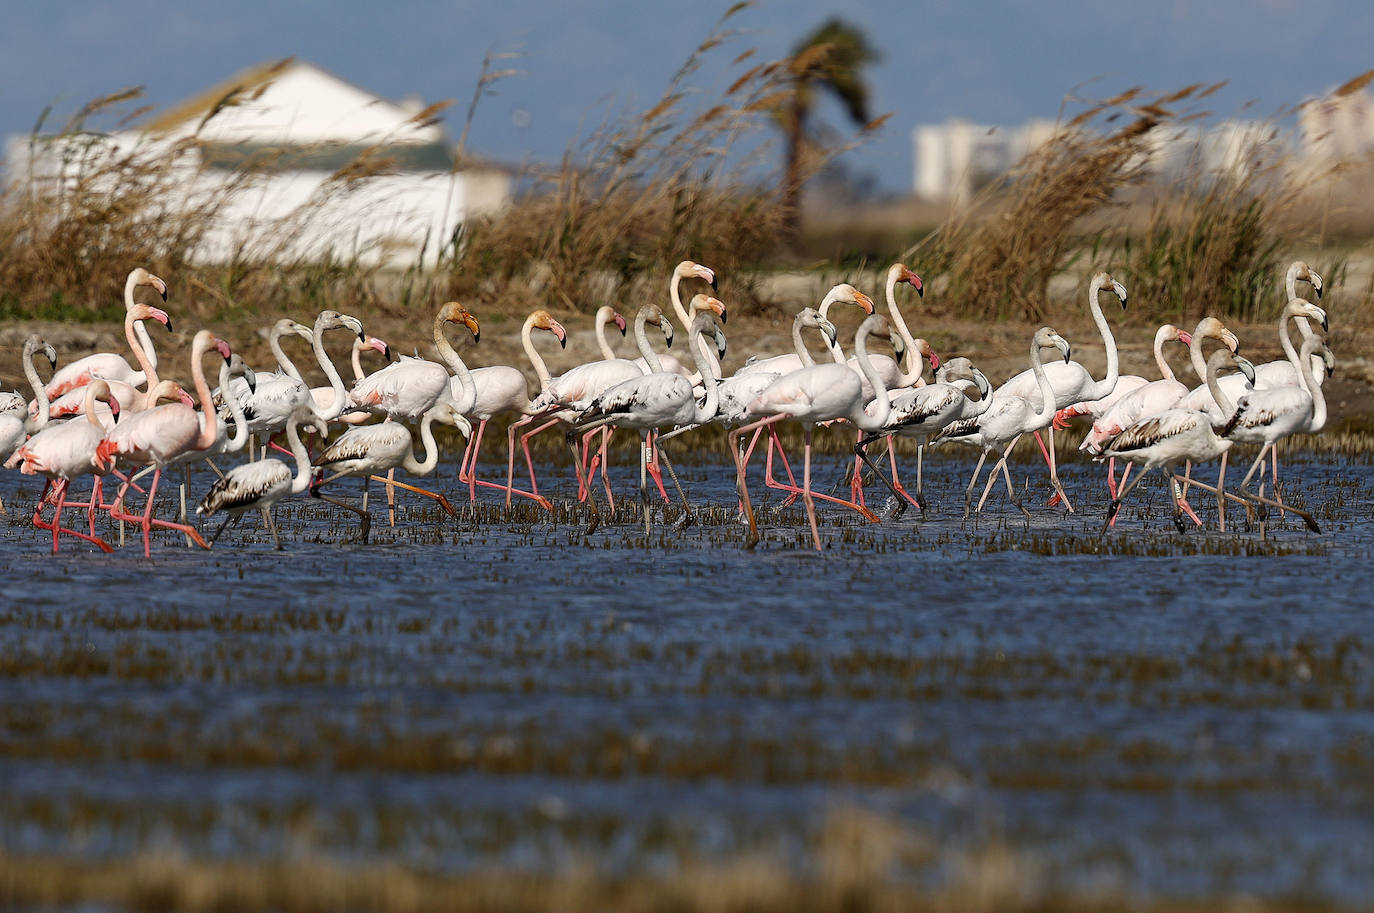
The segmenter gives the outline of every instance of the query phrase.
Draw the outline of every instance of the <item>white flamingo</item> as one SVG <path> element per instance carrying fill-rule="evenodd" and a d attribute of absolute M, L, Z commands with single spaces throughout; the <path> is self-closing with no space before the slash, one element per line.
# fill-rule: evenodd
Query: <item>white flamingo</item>
<path fill-rule="evenodd" d="M 982 452 L 965 494 L 965 518 L 969 516 L 973 489 L 989 454 L 999 455 L 976 509 L 980 512 L 997 479 L 999 470 L 1004 478 L 1009 500 L 1029 518 L 1029 513 L 1015 494 L 1007 464 L 1010 453 L 1021 436 L 1044 428 L 1051 423 L 1056 409 L 1055 394 L 1042 361 L 1041 349 L 1053 345 L 1062 352 L 1064 364 L 1070 363 L 1069 343 L 1052 328 L 1042 327 L 1035 333 L 1030 346 L 1031 371 L 1039 386 L 1039 395 L 1036 399 L 1007 392 L 994 392 L 986 409 L 977 417 L 953 422 L 933 437 L 932 441 L 966 438 L 977 442 Z"/>
<path fill-rule="evenodd" d="M 313 422 L 321 435 L 327 432 L 327 425 L 307 407 L 301 407 L 287 420 L 286 433 L 290 450 L 295 460 L 295 473 L 283 460 L 265 459 L 236 466 L 214 483 L 196 508 L 197 515 L 209 517 L 221 511 L 228 514 L 209 542 L 212 547 L 232 520 L 236 523 L 246 511 L 260 509 L 264 525 L 271 534 L 275 549 L 282 550 L 282 545 L 271 512 L 272 506 L 285 497 L 302 493 L 309 487 L 313 473 L 308 454 L 299 434 L 301 421 Z"/>
<path fill-rule="evenodd" d="M 717 277 L 712 269 L 689 260 L 684 260 L 675 267 L 670 279 L 669 295 L 674 314 L 685 331 L 689 329 L 695 317 L 683 304 L 679 286 L 684 278 L 698 278 L 709 284 L 714 293 L 717 289 Z M 659 367 L 655 368 L 649 360 L 642 355 L 635 361 L 642 373 L 660 370 L 681 375 L 688 378 L 696 386 L 702 383 L 701 375 L 697 373 L 670 354 L 659 354 Z"/>
<path fill-rule="evenodd" d="M 431 425 L 436 420 L 460 429 L 465 438 L 471 438 L 472 427 L 453 401 L 441 400 L 421 417 L 420 434 L 426 455 L 423 460 L 416 460 L 412 432 L 401 422 L 386 422 L 350 428 L 316 458 L 315 465 L 327 474 L 312 490 L 312 495 L 356 513 L 360 518 L 359 540 L 366 543 L 370 530 L 370 515 L 367 510 L 367 485 L 376 473 L 400 468 L 415 476 L 428 475 L 436 468 L 439 456 Z M 319 488 L 335 479 L 349 475 L 364 477 L 364 494 L 361 508 L 319 493 Z M 444 496 L 418 487 L 395 483 L 399 487 L 431 498 L 452 517 L 455 513 Z"/>
<path fill-rule="evenodd" d="M 580 414 L 575 430 L 582 432 L 609 425 L 637 430 L 641 436 L 640 463 L 640 494 L 643 507 L 646 536 L 650 529 L 650 514 L 647 482 L 650 436 L 660 428 L 702 423 L 715 414 L 718 402 L 718 388 L 709 357 L 702 352 L 706 344 L 700 339 L 715 324 L 711 314 L 724 317 L 725 305 L 717 299 L 698 294 L 693 300 L 693 311 L 697 316 L 690 325 L 688 343 L 697 371 L 705 380 L 705 398 L 699 403 L 692 383 L 684 375 L 659 369 L 651 351 L 649 360 L 654 372 L 613 385 L 595 398 L 587 409 Z M 597 515 L 594 497 L 574 448 L 573 452 L 579 476 L 588 490 L 588 501 L 595 529 Z M 685 516 L 691 517 L 684 495 Z"/>
<path fill-rule="evenodd" d="M 1104 450 L 1098 459 L 1113 457 L 1140 466 L 1142 471 L 1128 482 L 1123 482 L 1109 505 L 1100 535 L 1104 535 L 1113 522 L 1124 498 L 1153 468 L 1164 467 L 1174 509 L 1174 521 L 1181 533 L 1185 528 L 1182 517 L 1185 512 L 1199 526 L 1202 522 L 1187 504 L 1182 489 L 1183 477 L 1178 474 L 1178 467 L 1185 462 L 1204 462 L 1222 456 L 1233 443 L 1217 434 L 1212 418 L 1204 411 L 1177 407 L 1139 421 L 1125 429 Z M 1232 412 L 1231 399 L 1217 382 L 1218 370 L 1231 360 L 1247 379 L 1253 381 L 1254 367 L 1245 359 L 1222 347 L 1211 355 L 1206 368 L 1207 381 L 1223 413 Z M 1193 480 L 1191 483 L 1215 493 L 1221 506 L 1227 497 L 1224 484 L 1225 469 L 1223 465 L 1215 489 Z"/>
<path fill-rule="evenodd" d="M 1324 372 L 1334 368 L 1334 360 L 1321 338 L 1314 334 L 1305 339 L 1301 351 L 1294 360 L 1299 367 L 1300 385 L 1273 387 L 1255 390 L 1240 397 L 1235 410 L 1222 432 L 1222 437 L 1244 443 L 1261 445 L 1260 451 L 1240 485 L 1241 491 L 1247 493 L 1250 481 L 1263 464 L 1266 454 L 1276 450 L 1279 441 L 1295 433 L 1316 433 L 1326 426 L 1327 406 L 1323 392 L 1313 370 L 1313 355 L 1320 356 Z M 1281 504 L 1276 457 L 1273 461 L 1273 484 L 1277 502 Z"/>
<path fill-rule="evenodd" d="M 734 430 L 729 436 L 731 454 L 735 461 L 739 494 L 750 529 L 749 547 L 757 543 L 759 536 L 745 477 L 745 467 L 739 442 L 742 435 L 787 419 L 794 419 L 802 422 L 804 439 L 803 482 L 801 492 L 816 549 L 822 548 L 815 517 L 814 497 L 811 488 L 812 433 L 816 424 L 842 418 L 864 431 L 879 430 L 890 416 L 890 400 L 881 378 L 868 356 L 867 339 L 871 336 L 888 336 L 899 362 L 904 354 L 905 342 L 883 315 L 871 315 L 861 323 L 855 337 L 855 350 L 859 358 L 859 366 L 875 391 L 875 399 L 868 409 L 864 408 L 863 386 L 858 376 L 845 364 L 819 364 L 781 375 L 747 406 L 750 413 L 769 416 Z M 859 504 L 833 499 L 862 513 L 869 519 L 877 518 Z"/>
<path fill-rule="evenodd" d="M 469 486 L 470 501 L 476 501 L 476 488 L 480 486 L 506 491 L 507 502 L 513 494 L 529 498 L 550 511 L 553 505 L 537 493 L 478 479 L 476 468 L 487 423 L 495 415 L 513 412 L 525 418 L 544 411 L 533 405 L 529 397 L 526 377 L 519 369 L 504 364 L 471 369 L 470 376 L 476 392 L 472 407 L 464 413 L 469 419 L 476 418 L 478 423 L 475 435 L 470 439 L 460 462 L 459 480 Z M 521 338 L 523 349 L 536 373 L 541 393 L 548 392 L 552 379 L 543 359 L 534 347 L 532 333 L 534 329 L 546 330 L 557 338 L 561 347 L 566 348 L 566 329 L 544 309 L 537 309 L 528 316 L 522 325 Z M 514 435 L 508 432 L 508 471 L 514 461 Z M 460 391 L 452 390 L 452 395 L 457 398 Z M 456 377 L 450 384 L 458 384 Z"/>
<path fill-rule="evenodd" d="M 455 400 L 461 411 L 470 408 L 476 396 L 470 373 L 452 345 L 443 334 L 447 323 L 458 323 L 468 327 L 474 342 L 480 341 L 480 323 L 460 302 L 450 301 L 441 306 L 434 320 L 432 337 L 444 363 L 439 363 L 416 357 L 402 356 L 400 360 L 366 376 L 355 384 L 347 396 L 348 408 L 370 411 L 398 420 L 418 420 L 439 401 L 453 399 L 450 383 L 450 370 L 459 382 L 461 395 Z"/>

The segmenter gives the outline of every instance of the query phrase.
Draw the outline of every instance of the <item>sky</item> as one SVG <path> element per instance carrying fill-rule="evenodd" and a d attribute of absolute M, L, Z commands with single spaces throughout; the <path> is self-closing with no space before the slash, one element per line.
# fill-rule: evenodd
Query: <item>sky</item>
<path fill-rule="evenodd" d="M 62 3 L 16 4 L 7 9 L 0 37 L 0 134 L 27 133 L 46 106 L 66 116 L 94 97 L 141 84 L 150 103 L 169 105 L 255 63 L 295 55 L 386 98 L 456 99 L 447 127 L 455 137 L 487 51 L 518 51 L 520 75 L 504 80 L 481 102 L 468 143 L 473 152 L 507 163 L 556 161 L 571 142 L 611 112 L 650 106 L 689 52 L 730 4 L 618 0 L 451 0 L 447 2 L 199 2 L 66 0 Z M 1076 0 L 993 2 L 987 0 L 762 0 L 731 21 L 744 31 L 734 47 L 755 47 L 768 59 L 786 54 L 797 39 L 837 11 L 866 32 L 883 57 L 870 71 L 874 111 L 893 115 L 878 137 L 846 155 L 845 164 L 856 175 L 871 175 L 883 191 L 902 192 L 911 187 L 911 127 L 957 117 L 982 123 L 1015 124 L 1033 117 L 1054 117 L 1071 91 L 1100 99 L 1135 84 L 1167 91 L 1192 82 L 1231 81 L 1210 103 L 1220 115 L 1266 114 L 1332 88 L 1374 66 L 1374 4 L 1333 0 L 1161 0 L 1142 4 Z M 694 81 L 704 86 L 724 76 L 710 68 Z M 837 108 L 821 109 L 833 124 L 844 124 Z"/>

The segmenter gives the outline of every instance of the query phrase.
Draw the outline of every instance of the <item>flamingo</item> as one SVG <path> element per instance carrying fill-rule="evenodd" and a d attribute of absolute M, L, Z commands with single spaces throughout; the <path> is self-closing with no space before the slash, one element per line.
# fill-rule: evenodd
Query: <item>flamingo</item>
<path fill-rule="evenodd" d="M 999 458 L 993 468 L 977 508 L 980 513 L 1000 470 L 1005 481 L 1009 499 L 1029 519 L 1029 513 L 1014 492 L 1007 463 L 1011 451 L 1021 436 L 1045 427 L 1051 422 L 1056 409 L 1055 395 L 1042 361 L 1041 349 L 1053 345 L 1062 352 L 1065 365 L 1071 360 L 1069 343 L 1052 328 L 1042 327 L 1035 333 L 1030 346 L 1031 371 L 1039 386 L 1040 395 L 1037 399 L 1006 392 L 994 392 L 987 408 L 977 417 L 952 423 L 933 437 L 931 441 L 965 438 L 976 441 L 982 451 L 965 493 L 965 519 L 969 515 L 973 489 L 989 454 L 998 453 Z"/>
<path fill-rule="evenodd" d="M 736 465 L 738 490 L 750 528 L 748 547 L 755 545 L 759 538 L 757 527 L 745 480 L 745 467 L 738 441 L 743 434 L 790 418 L 800 420 L 804 430 L 804 454 L 802 496 L 806 508 L 815 548 L 822 548 L 815 517 L 814 499 L 811 489 L 811 446 L 814 427 L 818 423 L 844 418 L 862 430 L 873 431 L 882 427 L 890 416 L 890 400 L 881 378 L 868 356 L 867 341 L 869 336 L 888 336 L 898 361 L 903 357 L 905 342 L 883 315 L 870 315 L 859 327 L 855 337 L 855 350 L 859 357 L 859 366 L 874 389 L 876 398 L 872 406 L 865 410 L 861 379 L 845 364 L 820 364 L 782 375 L 760 393 L 748 406 L 749 412 L 769 416 L 729 432 L 730 450 Z M 870 516 L 858 504 L 839 501 Z"/>
<path fill-rule="evenodd" d="M 714 270 L 689 260 L 684 260 L 675 267 L 670 279 L 670 300 L 674 313 L 685 331 L 689 329 L 695 317 L 683 304 L 680 293 L 680 282 L 686 278 L 700 278 L 710 285 L 713 292 L 717 291 L 717 280 Z M 661 370 L 682 375 L 692 381 L 694 386 L 702 384 L 702 378 L 673 356 L 660 353 L 659 360 Z M 642 354 L 635 362 L 644 374 L 659 370 Z"/>
<path fill-rule="evenodd" d="M 228 360 L 232 353 L 227 344 L 208 330 L 202 330 L 194 337 L 191 351 L 192 373 L 200 407 L 199 412 L 184 403 L 178 402 L 160 406 L 137 413 L 111 431 L 96 449 L 96 467 L 110 470 L 118 460 L 154 466 L 154 475 L 142 516 L 130 514 L 122 508 L 124 495 L 130 483 L 126 481 L 109 512 L 114 520 L 139 522 L 142 528 L 145 558 L 150 557 L 150 533 L 153 526 L 180 530 L 203 548 L 209 547 L 194 528 L 186 524 L 153 519 L 152 514 L 162 469 L 171 459 L 188 450 L 205 450 L 215 442 L 218 422 L 204 370 L 203 357 L 213 349 Z"/>
<path fill-rule="evenodd" d="M 927 507 L 922 488 L 922 453 L 926 442 L 951 422 L 962 419 L 975 419 L 987 409 L 991 402 L 991 386 L 986 376 L 965 358 L 956 358 L 939 370 L 936 383 L 907 389 L 892 397 L 891 412 L 886 426 L 880 431 L 861 438 L 854 451 L 898 499 L 893 519 L 904 513 L 908 502 L 913 503 L 924 513 Z M 890 483 L 868 459 L 864 448 L 881 437 L 890 438 L 895 435 L 918 441 L 917 491 L 914 499 L 898 480 L 894 451 L 890 444 L 888 449 L 892 479 Z M 971 386 L 978 389 L 981 398 L 976 402 L 969 402 L 965 391 Z"/>
<path fill-rule="evenodd" d="M 531 492 L 538 493 L 529 445 L 530 438 L 559 423 L 572 421 L 571 413 L 584 411 L 595 398 L 611 386 L 644 375 L 652 349 L 648 341 L 646 329 L 649 322 L 658 325 L 670 347 L 673 336 L 673 325 L 657 305 L 646 305 L 637 312 L 635 323 L 635 339 L 646 368 L 641 368 L 640 361 L 616 358 L 607 345 L 603 352 L 613 357 L 578 365 L 550 381 L 547 387 L 531 404 L 531 413 L 508 427 L 508 444 L 512 444 L 518 429 L 544 417 L 548 421 L 521 435 L 521 445 L 531 482 Z M 592 434 L 602 432 L 600 452 L 591 464 L 588 474 L 589 479 L 599 463 L 610 509 L 614 511 L 614 500 L 608 477 L 607 445 L 614 426 L 608 426 L 587 433 L 583 440 L 583 463 Z M 508 446 L 508 485 L 513 485 L 514 450 Z M 587 496 L 579 478 L 579 501 Z"/>
<path fill-rule="evenodd" d="M 94 511 L 99 495 L 99 485 L 93 487 L 88 509 L 89 535 L 61 526 L 69 484 L 73 478 L 88 474 L 103 475 L 106 469 L 98 465 L 95 452 L 109 430 L 96 414 L 95 403 L 101 401 L 109 404 L 113 423 L 119 419 L 119 401 L 112 396 L 105 380 L 97 378 L 85 385 L 87 403 L 84 418 L 46 425 L 16 450 L 10 460 L 19 464 L 20 472 L 27 475 L 41 474 L 47 477 L 50 486 L 39 500 L 32 521 L 36 527 L 51 530 L 53 553 L 58 553 L 60 535 L 64 533 L 92 543 L 108 554 L 113 549 L 94 533 Z M 52 523 L 42 521 L 42 510 L 49 502 L 54 508 Z"/>
<path fill-rule="evenodd" d="M 1124 498 L 1152 469 L 1164 466 L 1174 508 L 1174 522 L 1181 533 L 1185 528 L 1182 517 L 1184 511 L 1199 526 L 1201 521 L 1187 504 L 1179 487 L 1184 478 L 1177 473 L 1179 463 L 1208 461 L 1228 452 L 1233 442 L 1216 434 L 1213 419 L 1204 411 L 1177 407 L 1139 421 L 1123 430 L 1104 450 L 1098 459 L 1114 457 L 1140 466 L 1142 471 L 1128 482 L 1124 482 L 1110 502 L 1099 537 L 1104 536 L 1114 520 Z M 1247 379 L 1253 381 L 1255 368 L 1244 358 L 1223 347 L 1212 354 L 1206 368 L 1207 381 L 1222 412 L 1229 415 L 1233 404 L 1218 382 L 1217 373 L 1230 359 Z M 1216 492 L 1219 503 L 1224 504 L 1225 494 L 1223 468 L 1216 487 L 1212 488 L 1195 481 L 1190 483 Z"/>
<path fill-rule="evenodd" d="M 155 370 L 157 363 L 155 350 L 145 327 L 139 322 L 129 334 L 129 343 L 141 370 L 134 370 L 125 358 L 115 353 L 98 353 L 76 360 L 54 373 L 46 388 L 46 399 L 51 400 L 87 384 L 96 377 L 118 381 L 134 386 L 145 385 L 150 387 L 156 383 L 156 376 L 148 373 L 150 367 Z M 137 287 L 152 287 L 166 302 L 167 288 L 163 280 L 140 267 L 129 272 L 124 289 L 126 315 L 137 307 L 134 296 Z M 170 321 L 164 321 L 170 331 Z"/>
<path fill-rule="evenodd" d="M 613 307 L 608 305 L 600 306 L 594 316 L 594 332 L 598 348 L 603 360 L 615 360 L 617 357 L 608 340 L 606 334 L 607 326 L 613 322 L 617 327 L 622 337 L 626 336 L 627 324 L 624 317 Z"/>
<path fill-rule="evenodd" d="M 1249 482 L 1262 465 L 1267 452 L 1275 450 L 1279 441 L 1297 432 L 1314 433 L 1324 429 L 1327 417 L 1327 406 L 1323 391 L 1312 370 L 1313 356 L 1319 354 L 1325 370 L 1333 369 L 1335 361 L 1319 336 L 1313 334 L 1304 340 L 1301 351 L 1294 360 L 1299 367 L 1300 385 L 1256 389 L 1240 398 L 1230 419 L 1221 432 L 1224 438 L 1244 443 L 1261 444 L 1260 451 L 1240 485 L 1241 491 L 1247 494 Z M 1276 458 L 1273 462 L 1273 484 L 1277 498 L 1279 490 Z"/>
<path fill-rule="evenodd" d="M 433 322 L 432 335 L 444 364 L 416 357 L 404 356 L 399 360 L 357 381 L 347 396 L 348 409 L 377 412 L 392 419 L 416 420 L 442 399 L 451 399 L 450 369 L 459 380 L 461 393 L 457 401 L 461 408 L 470 408 L 476 396 L 470 373 L 442 331 L 447 323 L 461 323 L 470 330 L 474 342 L 480 341 L 480 323 L 459 302 L 451 301 L 442 305 Z"/>
<path fill-rule="evenodd" d="M 1151 382 L 1150 378 L 1139 375 L 1121 374 L 1112 393 L 1102 399 L 1079 402 L 1057 411 L 1053 426 L 1058 430 L 1067 429 L 1075 417 L 1086 416 L 1095 421 L 1123 397 Z M 1191 334 L 1171 324 L 1164 324 L 1157 329 L 1153 349 L 1153 355 L 1161 376 L 1168 376 L 1172 371 L 1164 355 L 1163 347 L 1169 341 L 1180 341 L 1186 346 L 1191 343 Z"/>
<path fill-rule="evenodd" d="M 699 403 L 692 383 L 681 374 L 660 370 L 653 352 L 648 353 L 653 372 L 611 386 L 594 399 L 588 408 L 579 415 L 575 430 L 582 433 L 608 424 L 639 430 L 641 437 L 640 464 L 640 493 L 647 536 L 651 525 L 646 473 L 651 435 L 664 426 L 699 424 L 714 415 L 718 402 L 718 387 L 708 355 L 704 354 L 705 342 L 698 342 L 714 323 L 711 313 L 724 318 L 726 309 L 721 301 L 703 294 L 693 298 L 693 312 L 697 314 L 689 328 L 689 347 L 699 374 L 705 379 L 705 399 Z M 593 516 L 592 528 L 597 522 L 595 499 L 574 449 L 578 475 L 588 489 L 588 503 Z M 685 516 L 690 520 L 691 512 L 684 495 Z"/>
<path fill-rule="evenodd" d="M 299 424 L 304 420 L 314 422 L 319 433 L 327 434 L 325 423 L 314 415 L 312 409 L 302 406 L 288 418 L 286 433 L 290 449 L 295 461 L 295 473 L 285 462 L 275 459 L 265 459 L 236 466 L 214 483 L 196 508 L 197 515 L 208 517 L 224 510 L 228 515 L 210 540 L 210 546 L 214 545 L 231 520 L 237 522 L 247 510 L 257 509 L 261 511 L 264 525 L 270 533 L 276 550 L 283 549 L 271 512 L 272 506 L 285 497 L 302 493 L 309 487 L 313 473 L 308 454 L 299 434 Z"/>
<path fill-rule="evenodd" d="M 431 425 L 437 420 L 458 428 L 466 439 L 471 437 L 472 427 L 454 402 L 441 400 L 423 414 L 419 431 L 427 454 L 422 461 L 415 458 L 413 438 L 408 428 L 400 422 L 386 422 L 350 428 L 316 458 L 315 465 L 329 474 L 312 488 L 312 495 L 358 514 L 361 519 L 359 540 L 366 543 L 370 530 L 370 516 L 365 505 L 368 481 L 378 472 L 400 468 L 413 475 L 423 476 L 432 472 L 438 464 L 438 451 Z M 361 509 L 318 493 L 321 486 L 345 475 L 359 475 L 364 477 L 364 500 Z M 451 516 L 455 515 L 453 509 L 442 495 L 417 487 L 397 484 L 401 487 L 434 499 Z"/>
<path fill-rule="evenodd" d="M 368 337 L 355 340 L 352 345 L 351 362 L 354 384 L 366 376 L 362 368 L 361 359 L 362 352 L 372 350 L 379 352 L 388 364 L 391 360 L 390 347 L 386 342 L 376 337 Z M 322 412 L 331 408 L 335 402 L 333 386 L 311 387 L 310 392 L 316 412 Z M 360 424 L 368 420 L 368 414 L 361 412 L 350 412 L 336 416 L 334 420 L 352 424 Z"/>
<path fill-rule="evenodd" d="M 149 355 L 142 341 L 150 339 L 142 322 L 151 319 L 160 322 L 171 331 L 171 320 L 165 311 L 148 305 L 134 304 L 127 309 L 124 324 L 126 339 L 142 369 L 134 380 L 146 384 L 146 390 L 139 391 L 134 383 L 116 378 L 106 378 L 113 394 L 119 398 L 121 406 L 127 410 L 141 410 L 156 402 L 153 392 L 159 382 L 154 361 Z M 85 399 L 80 386 L 72 386 L 73 375 L 65 368 L 53 376 L 66 372 L 66 380 L 56 386 L 66 388 L 63 392 L 54 396 L 55 384 L 50 380 L 44 395 L 30 404 L 31 412 L 37 409 L 40 401 L 48 403 L 49 414 L 53 417 L 80 414 Z M 122 363 L 123 359 L 118 356 L 110 356 Z M 76 378 L 87 376 L 83 371 Z"/>
<path fill-rule="evenodd" d="M 1093 276 L 1088 289 L 1089 308 L 1104 344 L 1106 360 L 1106 373 L 1102 381 L 1095 381 L 1089 371 L 1077 362 L 1052 363 L 1044 367 L 1055 399 L 1055 411 L 1082 402 L 1102 399 L 1112 394 L 1119 380 L 1119 356 L 1115 340 L 1103 313 L 1099 299 L 1099 292 L 1109 289 L 1116 295 L 1124 312 L 1127 304 L 1127 289 L 1107 272 L 1101 271 Z M 1048 448 L 1037 430 L 1035 436 L 1049 469 L 1055 494 L 1050 501 L 1051 506 L 1062 500 L 1069 513 L 1074 511 L 1057 473 L 1057 458 L 1054 448 L 1054 428 L 1050 427 Z M 1009 380 L 994 392 L 994 397 L 1009 394 L 1029 399 L 1035 408 L 1039 408 L 1040 391 L 1031 372 L 1022 372 Z"/>
<path fill-rule="evenodd" d="M 476 467 L 486 426 L 494 415 L 513 411 L 526 418 L 543 410 L 533 406 L 529 398 L 526 377 L 519 369 L 505 365 L 496 365 L 470 370 L 471 380 L 476 390 L 475 401 L 466 416 L 478 419 L 476 434 L 470 440 L 460 463 L 459 480 L 469 486 L 470 501 L 475 501 L 477 485 L 506 491 L 507 501 L 513 493 L 530 498 L 546 509 L 553 509 L 548 500 L 537 494 L 477 478 Z M 545 310 L 539 309 L 530 314 L 522 325 L 521 338 L 523 348 L 536 373 L 542 393 L 548 390 L 552 379 L 544 361 L 533 345 L 532 330 L 537 329 L 548 331 L 558 339 L 560 346 L 566 348 L 566 329 Z M 508 475 L 514 459 L 514 436 L 508 432 Z M 450 384 L 457 384 L 456 377 Z"/>
<path fill-rule="evenodd" d="M 0 461 L 8 462 L 29 434 L 36 432 L 46 424 L 50 416 L 47 410 L 40 409 L 30 415 L 25 397 L 16 393 L 15 400 L 0 415 Z M 37 334 L 31 334 L 27 339 L 23 348 L 23 370 L 35 397 L 34 403 L 43 402 L 43 384 L 33 363 L 34 356 L 41 350 L 47 358 L 51 367 L 56 367 L 57 352 Z M 0 515 L 8 513 L 0 499 Z"/>

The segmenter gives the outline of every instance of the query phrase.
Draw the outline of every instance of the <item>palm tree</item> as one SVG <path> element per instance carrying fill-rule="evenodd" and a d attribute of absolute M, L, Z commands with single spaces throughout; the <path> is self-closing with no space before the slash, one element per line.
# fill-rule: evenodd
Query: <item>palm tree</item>
<path fill-rule="evenodd" d="M 789 238 L 796 238 L 800 225 L 800 198 L 807 171 L 805 157 L 810 140 L 807 127 L 818 89 L 831 93 L 842 105 L 851 120 L 862 127 L 870 122 L 869 88 L 862 75 L 862 68 L 877 60 L 879 55 L 859 29 L 837 17 L 832 17 L 798 43 L 788 65 L 788 80 L 792 91 L 776 112 L 785 137 L 786 158 L 783 191 L 785 225 Z"/>

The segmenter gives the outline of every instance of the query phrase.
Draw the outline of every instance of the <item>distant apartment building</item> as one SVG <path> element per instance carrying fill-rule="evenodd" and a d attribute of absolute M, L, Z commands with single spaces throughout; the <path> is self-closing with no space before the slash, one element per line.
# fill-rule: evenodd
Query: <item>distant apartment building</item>
<path fill-rule="evenodd" d="M 1146 135 L 1149 165 L 1156 178 L 1169 181 L 1187 180 L 1199 175 L 1226 173 L 1250 167 L 1257 148 L 1277 141 L 1298 167 L 1324 167 L 1374 154 L 1374 98 L 1364 92 L 1347 96 L 1312 99 L 1298 110 L 1298 132 L 1291 137 L 1278 134 L 1273 124 L 1261 121 L 1227 120 L 1206 125 L 1166 126 Z M 940 125 L 920 125 L 913 130 L 913 190 L 918 197 L 960 205 L 983 187 L 1000 178 L 1029 153 L 1053 137 L 1059 128 L 1054 121 L 1034 120 L 1018 127 L 980 125 L 954 119 Z"/>
<path fill-rule="evenodd" d="M 397 267 L 435 262 L 465 218 L 503 206 L 511 196 L 511 175 L 497 168 L 457 167 L 441 128 L 424 114 L 421 102 L 389 102 L 308 63 L 291 60 L 251 68 L 172 107 L 134 129 L 109 134 L 54 137 L 11 137 L 6 146 L 8 179 L 30 181 L 41 192 L 59 192 L 94 155 L 120 156 L 132 153 L 173 162 L 181 178 L 169 206 L 194 206 L 218 198 L 211 223 L 194 254 L 200 262 L 224 262 L 237 256 L 352 260 Z M 356 179 L 348 173 L 357 162 L 377 162 L 375 172 L 361 167 Z"/>

